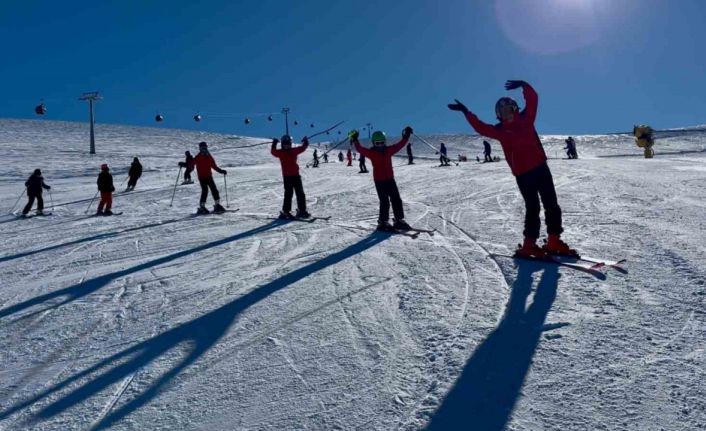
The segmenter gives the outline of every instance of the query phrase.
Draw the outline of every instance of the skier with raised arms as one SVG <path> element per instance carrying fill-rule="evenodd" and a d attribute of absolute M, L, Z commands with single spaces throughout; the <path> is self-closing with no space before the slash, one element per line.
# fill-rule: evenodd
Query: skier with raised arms
<path fill-rule="evenodd" d="M 273 140 L 271 148 L 271 154 L 280 160 L 282 174 L 284 187 L 284 200 L 279 219 L 291 219 L 298 218 L 305 219 L 311 217 L 306 208 L 306 199 L 297 161 L 298 155 L 304 152 L 309 147 L 309 142 L 307 136 L 302 139 L 302 145 L 296 148 L 292 148 L 292 139 L 288 134 L 281 137 L 281 149 L 277 149 L 277 145 L 280 141 L 276 139 Z M 291 215 L 292 197 L 296 193 L 297 205 L 297 210 L 296 215 Z"/>
<path fill-rule="evenodd" d="M 367 148 L 362 146 L 359 141 L 359 132 L 355 129 L 348 134 L 357 151 L 371 161 L 375 186 L 380 203 L 379 209 L 378 230 L 388 231 L 401 230 L 411 230 L 410 226 L 405 222 L 403 204 L 394 176 L 392 156 L 406 146 L 414 130 L 408 125 L 403 131 L 401 141 L 391 146 L 386 146 L 386 135 L 381 131 L 375 131 L 372 135 L 371 140 L 374 148 Z M 389 215 L 391 205 L 394 216 L 394 225 L 389 224 Z"/>
<path fill-rule="evenodd" d="M 547 164 L 547 158 L 534 125 L 538 106 L 538 94 L 527 82 L 519 80 L 510 80 L 505 83 L 506 90 L 522 89 L 526 105 L 524 110 L 520 111 L 516 101 L 509 97 L 502 97 L 496 103 L 495 112 L 500 123 L 493 125 L 484 123 L 462 103 L 458 100 L 448 106 L 450 110 L 462 112 L 475 131 L 482 135 L 499 141 L 525 202 L 526 211 L 523 243 L 516 252 L 518 257 L 544 258 L 549 254 L 577 256 L 577 253 L 561 240 L 560 236 L 563 231 L 561 210 L 558 204 L 552 175 Z M 537 244 L 540 228 L 540 198 L 545 210 L 548 238 L 545 248 L 540 248 Z"/>

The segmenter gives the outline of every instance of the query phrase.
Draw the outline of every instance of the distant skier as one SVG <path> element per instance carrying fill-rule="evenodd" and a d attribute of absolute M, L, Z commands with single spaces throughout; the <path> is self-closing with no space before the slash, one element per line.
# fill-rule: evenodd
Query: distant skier
<path fill-rule="evenodd" d="M 317 149 L 315 149 L 313 155 L 313 167 L 316 168 L 319 166 L 319 160 L 318 153 Z"/>
<path fill-rule="evenodd" d="M 179 167 L 185 168 L 182 184 L 192 184 L 193 182 L 191 177 L 191 173 L 194 169 L 195 165 L 194 162 L 194 158 L 189 151 L 185 151 L 185 161 L 177 163 Z"/>
<path fill-rule="evenodd" d="M 491 150 L 491 145 L 488 141 L 484 140 L 483 142 L 484 150 L 484 162 L 493 162 L 493 160 L 491 154 L 492 148 Z"/>
<path fill-rule="evenodd" d="M 340 163 L 341 161 L 341 164 L 344 160 L 344 156 L 342 152 L 343 151 L 339 151 L 338 158 Z"/>
<path fill-rule="evenodd" d="M 440 160 L 441 166 L 450 166 L 449 162 L 449 158 L 447 156 L 447 149 L 443 141 L 440 145 Z"/>
<path fill-rule="evenodd" d="M 328 163 L 328 152 L 324 152 L 322 156 L 324 160 L 324 163 Z"/>
<path fill-rule="evenodd" d="M 366 164 L 366 159 L 364 154 L 362 153 L 360 153 L 359 162 L 359 173 L 368 173 L 367 167 Z"/>
<path fill-rule="evenodd" d="M 405 222 L 403 205 L 395 179 L 392 163 L 392 156 L 402 149 L 408 142 L 413 130 L 409 125 L 404 129 L 401 140 L 393 146 L 387 147 L 385 134 L 381 131 L 374 131 L 371 140 L 374 148 L 364 148 L 359 141 L 359 132 L 355 130 L 349 134 L 351 141 L 359 153 L 370 159 L 373 166 L 373 178 L 380 203 L 378 223 L 378 230 L 388 231 L 395 230 L 408 230 L 412 228 Z M 394 225 L 389 224 L 389 211 L 392 204 L 394 219 Z"/>
<path fill-rule="evenodd" d="M 279 219 L 306 218 L 312 217 L 307 211 L 306 204 L 306 199 L 297 161 L 298 155 L 304 152 L 309 147 L 309 142 L 307 136 L 302 139 L 302 145 L 296 148 L 292 148 L 292 139 L 288 134 L 281 137 L 281 149 L 277 149 L 277 145 L 280 141 L 274 138 L 271 148 L 271 154 L 280 160 L 282 174 L 284 187 L 284 199 L 282 208 Z M 291 215 L 292 200 L 293 194 L 296 194 L 297 204 L 297 211 L 295 216 Z"/>
<path fill-rule="evenodd" d="M 566 150 L 567 157 L 570 159 L 577 159 L 578 157 L 576 147 L 576 143 L 574 139 L 570 136 L 565 140 L 566 145 L 567 146 L 563 148 Z"/>
<path fill-rule="evenodd" d="M 139 178 L 141 177 L 143 168 L 137 157 L 134 157 L 133 161 L 131 164 L 128 174 L 129 178 L 126 190 L 124 191 L 132 191 L 135 187 Z"/>
<path fill-rule="evenodd" d="M 499 123 L 493 126 L 482 122 L 460 100 L 448 105 L 449 109 L 462 112 L 472 127 L 481 135 L 500 141 L 507 161 L 515 177 L 526 206 L 524 236 L 524 243 L 517 251 L 517 256 L 543 258 L 548 253 L 568 255 L 576 255 L 576 251 L 572 249 L 559 238 L 563 231 L 561 210 L 558 203 L 552 175 L 547 164 L 547 158 L 534 125 L 538 104 L 538 95 L 527 82 L 519 80 L 510 80 L 505 83 L 506 90 L 522 88 L 526 104 L 525 109 L 521 112 L 516 102 L 511 97 L 501 97 L 496 104 L 495 110 Z M 540 224 L 540 197 L 544 207 L 548 234 L 548 242 L 544 249 L 540 248 L 536 242 L 539 236 Z"/>
<path fill-rule="evenodd" d="M 410 165 L 414 164 L 414 158 L 413 154 L 412 145 L 411 143 L 408 143 L 406 147 L 406 151 L 408 159 L 408 165 Z"/>
<path fill-rule="evenodd" d="M 43 215 L 43 196 L 42 198 L 43 189 L 50 190 L 50 186 L 45 184 L 40 169 L 35 169 L 33 173 L 25 183 L 28 202 L 22 211 L 22 215 L 25 216 L 30 212 L 36 198 L 37 206 L 36 215 Z"/>
<path fill-rule="evenodd" d="M 107 164 L 101 164 L 101 171 L 98 176 L 97 181 L 97 186 L 100 193 L 100 201 L 97 210 L 96 215 L 108 216 L 112 216 L 112 199 L 115 188 L 113 184 L 113 178 L 109 171 L 109 168 Z"/>
<path fill-rule="evenodd" d="M 352 166 L 352 153 L 350 147 L 347 152 L 346 158 L 347 160 L 347 166 Z"/>
<path fill-rule="evenodd" d="M 209 210 L 205 207 L 209 190 L 210 189 L 214 202 L 213 212 L 218 214 L 226 211 L 224 207 L 220 205 L 220 196 L 212 175 L 212 169 L 223 175 L 227 175 L 227 171 L 218 167 L 213 157 L 208 150 L 208 146 L 206 142 L 199 142 L 199 153 L 194 158 L 194 163 L 201 188 L 200 204 L 196 214 L 209 214 Z"/>

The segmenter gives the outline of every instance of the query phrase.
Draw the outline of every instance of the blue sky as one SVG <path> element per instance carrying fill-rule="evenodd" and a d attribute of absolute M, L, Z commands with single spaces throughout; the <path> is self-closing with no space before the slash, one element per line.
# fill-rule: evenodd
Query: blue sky
<path fill-rule="evenodd" d="M 485 121 L 492 121 L 494 101 L 508 93 L 502 88 L 505 79 L 524 79 L 533 84 L 541 96 L 537 127 L 540 133 L 596 133 L 629 130 L 635 122 L 665 128 L 706 123 L 705 105 L 706 39 L 706 2 L 697 0 L 504 0 L 316 1 L 255 0 L 249 1 L 124 1 L 116 2 L 8 0 L 0 10 L 0 33 L 4 47 L 0 81 L 4 100 L 0 107 L 1 118 L 36 118 L 32 108 L 43 98 L 48 108 L 46 119 L 86 121 L 87 106 L 75 99 L 84 91 L 98 90 L 106 97 L 97 107 L 97 122 L 155 126 L 154 115 L 161 112 L 167 120 L 158 127 L 177 127 L 258 136 L 276 136 L 284 131 L 280 115 L 271 123 L 257 114 L 278 113 L 284 105 L 292 108 L 292 117 L 304 125 L 292 129 L 295 137 L 308 133 L 310 122 L 320 127 L 347 119 L 346 128 L 372 123 L 392 135 L 409 123 L 420 133 L 469 132 L 461 116 L 446 110 L 446 104 L 458 97 Z M 204 116 L 198 125 L 191 118 L 198 111 Z"/>

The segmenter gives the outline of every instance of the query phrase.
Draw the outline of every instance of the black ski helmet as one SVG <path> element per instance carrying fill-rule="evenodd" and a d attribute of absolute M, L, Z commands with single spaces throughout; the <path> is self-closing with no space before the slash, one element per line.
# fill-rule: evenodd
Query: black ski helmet
<path fill-rule="evenodd" d="M 204 141 L 203 141 L 198 144 L 199 145 L 199 149 L 206 148 L 208 148 L 208 144 Z"/>
<path fill-rule="evenodd" d="M 34 170 L 34 175 L 37 176 L 41 176 L 41 170 L 37 168 L 37 169 Z"/>
<path fill-rule="evenodd" d="M 514 113 L 519 112 L 519 107 L 517 103 L 513 98 L 505 96 L 501 98 L 496 102 L 495 109 L 496 116 L 500 121 L 501 119 L 500 111 L 507 106 L 511 106 Z"/>
<path fill-rule="evenodd" d="M 289 135 L 286 134 L 282 136 L 280 141 L 283 147 L 284 146 L 286 145 L 291 146 L 292 144 L 292 137 Z"/>

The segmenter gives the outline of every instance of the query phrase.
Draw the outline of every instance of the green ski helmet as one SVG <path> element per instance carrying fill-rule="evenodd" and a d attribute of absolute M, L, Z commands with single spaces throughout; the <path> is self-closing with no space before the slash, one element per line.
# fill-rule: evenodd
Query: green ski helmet
<path fill-rule="evenodd" d="M 386 136 L 384 132 L 380 131 L 374 131 L 372 135 L 371 140 L 374 145 L 382 144 L 383 146 L 386 142 Z"/>

